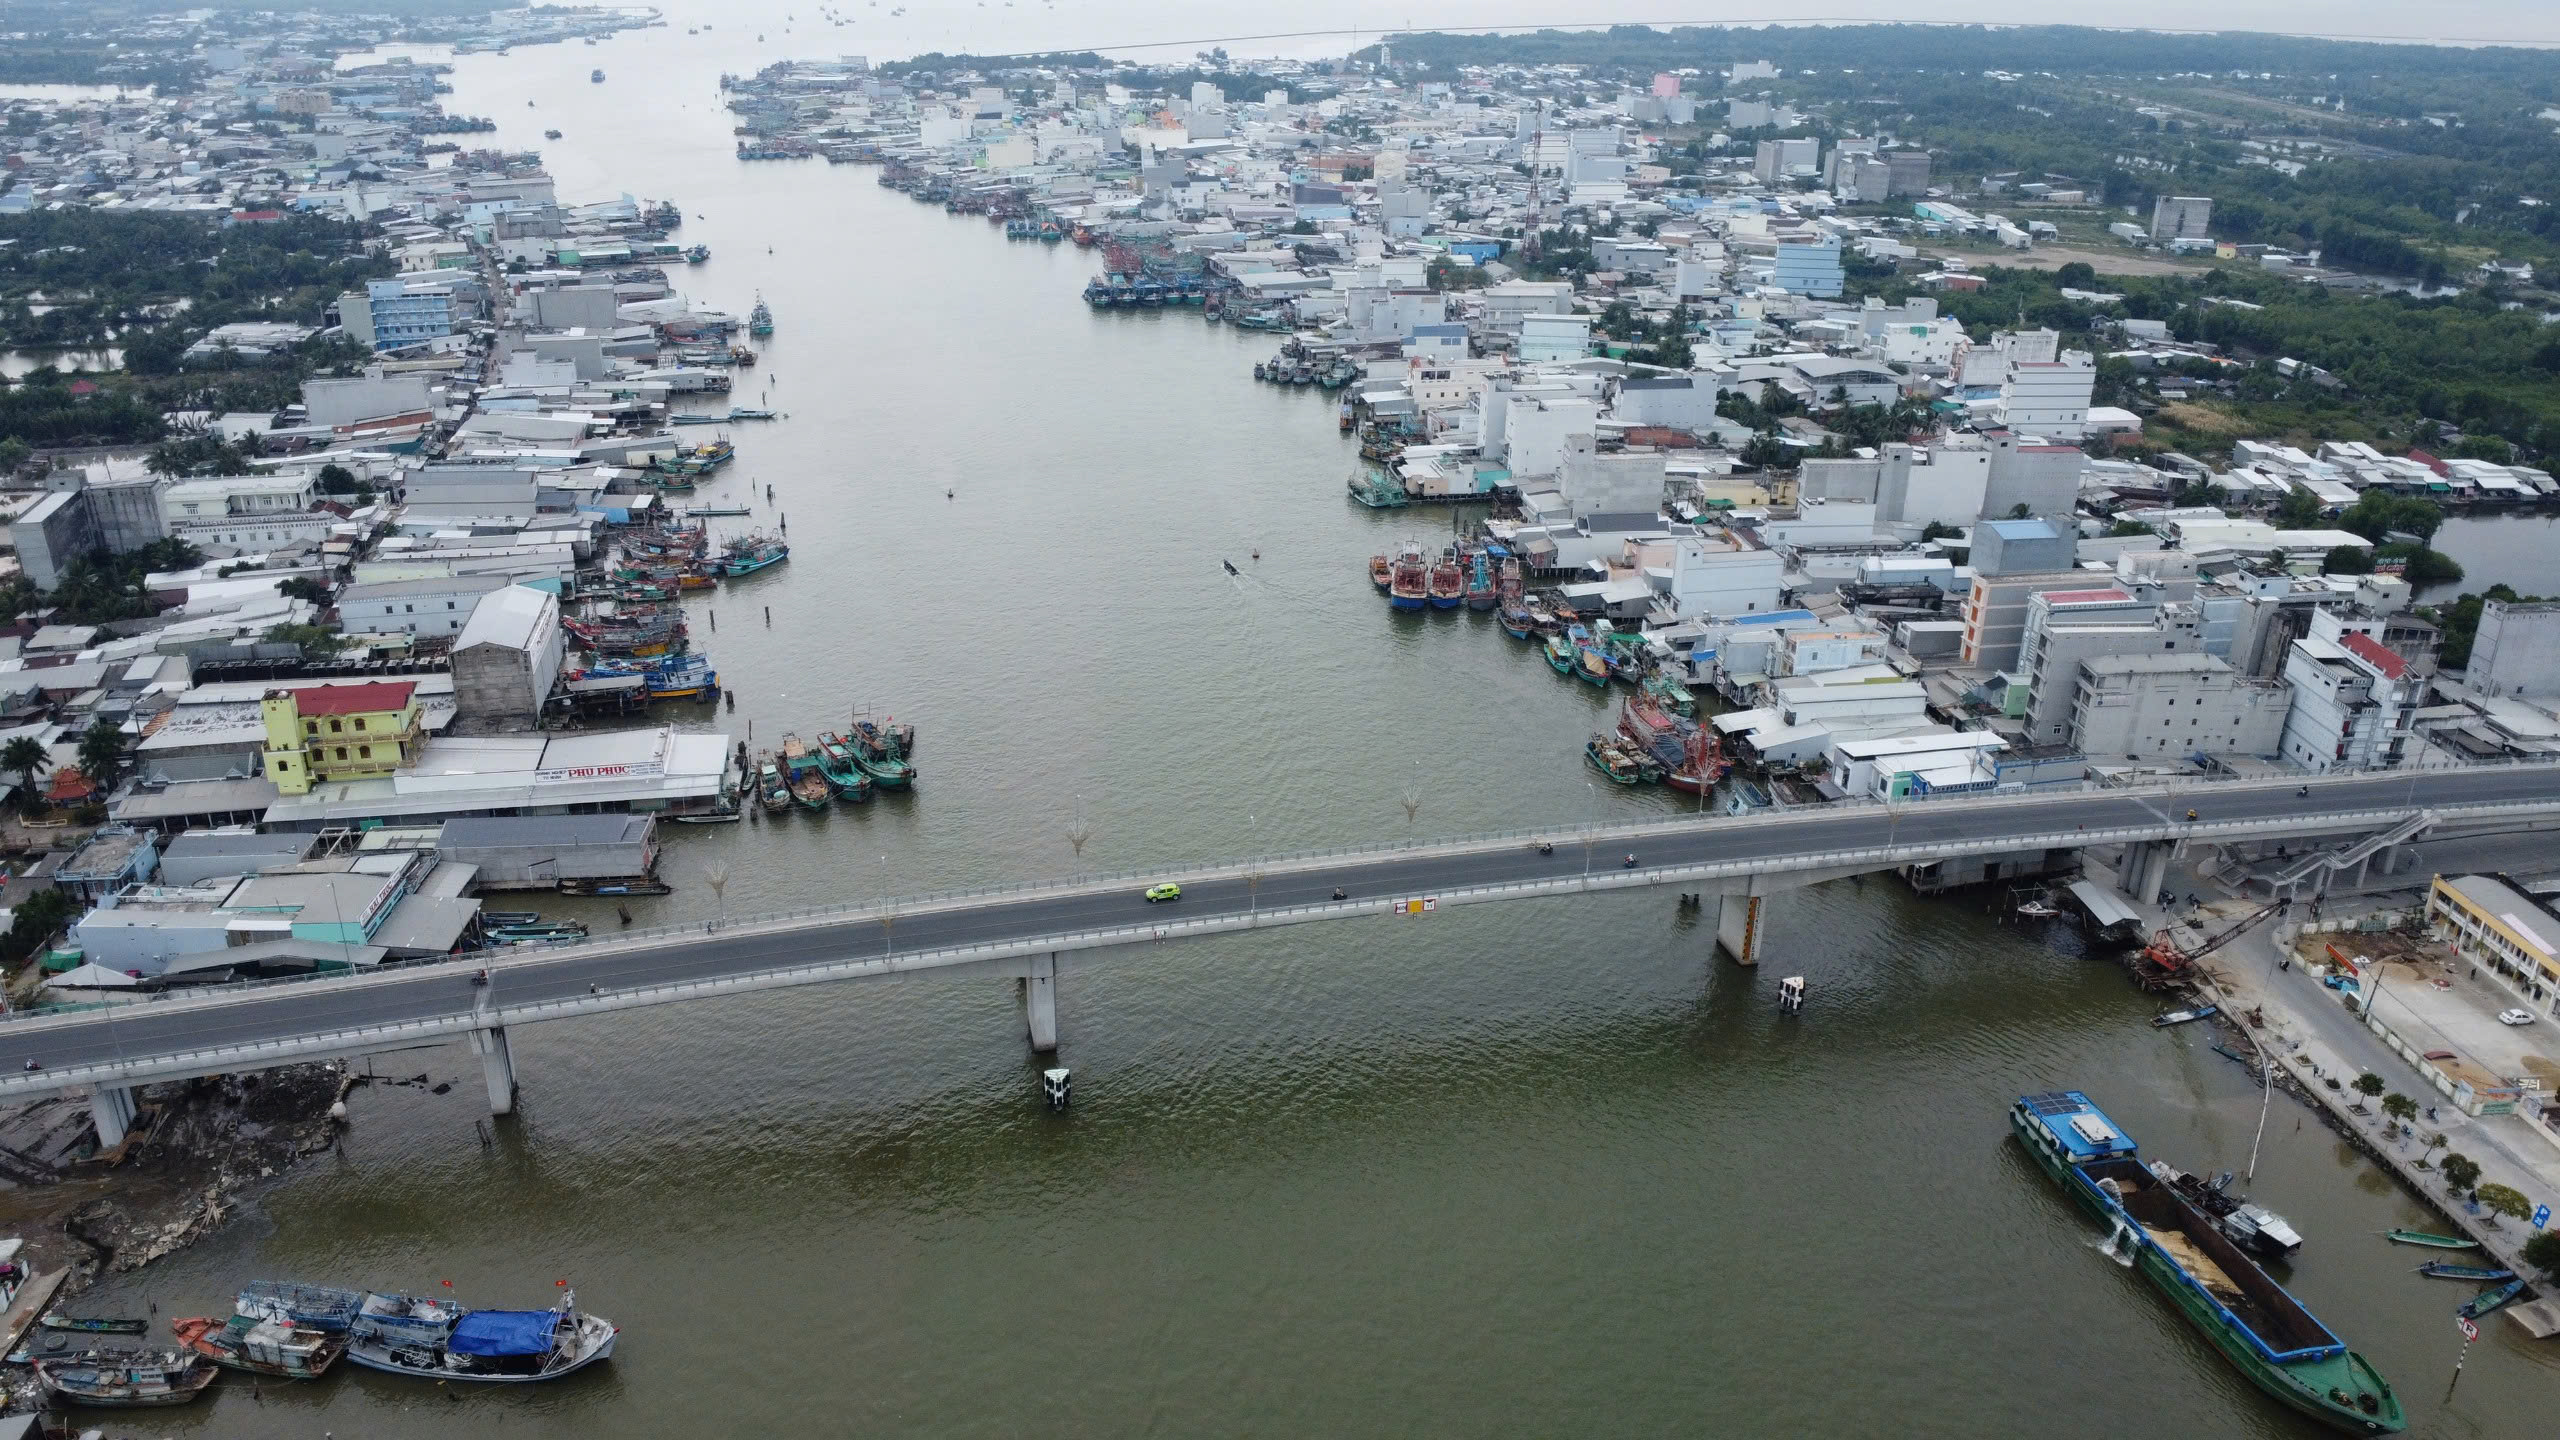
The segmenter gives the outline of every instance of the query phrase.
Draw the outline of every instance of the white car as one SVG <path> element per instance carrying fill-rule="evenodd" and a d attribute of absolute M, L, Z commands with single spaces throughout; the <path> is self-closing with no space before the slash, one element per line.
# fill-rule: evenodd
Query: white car
<path fill-rule="evenodd" d="M 2535 1023 L 2536 1017 L 2531 1011 L 2521 1008 L 2510 1008 L 2499 1013 L 2496 1018 L 2503 1024 L 2511 1026 L 2523 1026 Z"/>

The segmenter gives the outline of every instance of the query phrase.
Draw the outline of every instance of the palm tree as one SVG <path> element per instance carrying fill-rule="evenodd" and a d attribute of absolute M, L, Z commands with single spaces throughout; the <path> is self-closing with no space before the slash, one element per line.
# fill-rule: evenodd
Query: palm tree
<path fill-rule="evenodd" d="M 121 729 L 113 722 L 101 716 L 83 735 L 79 744 L 79 761 L 82 772 L 97 788 L 101 796 L 112 790 L 122 771 L 126 753 L 126 741 Z"/>
<path fill-rule="evenodd" d="M 21 778 L 23 806 L 32 811 L 39 798 L 35 791 L 37 773 L 49 766 L 49 753 L 43 744 L 31 736 L 18 736 L 0 747 L 0 769 L 16 772 Z"/>

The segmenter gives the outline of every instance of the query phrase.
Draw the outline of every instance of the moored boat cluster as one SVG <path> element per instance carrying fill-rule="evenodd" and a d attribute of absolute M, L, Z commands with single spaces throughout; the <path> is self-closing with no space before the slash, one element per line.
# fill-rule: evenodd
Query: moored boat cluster
<path fill-rule="evenodd" d="M 175 1319 L 173 1347 L 79 1345 L 75 1335 L 143 1335 L 148 1323 L 138 1319 L 83 1319 L 47 1314 L 36 1337 L 11 1360 L 30 1364 L 48 1400 L 80 1408 L 154 1408 L 186 1404 L 204 1395 L 226 1369 L 268 1379 L 318 1380 L 342 1358 L 363 1367 L 440 1382 L 525 1383 L 558 1379 L 610 1357 L 620 1332 L 612 1322 L 577 1309 L 574 1290 L 548 1309 L 533 1310 L 474 1309 L 451 1300 L 280 1282 L 256 1282 L 239 1291 L 228 1314 Z"/>

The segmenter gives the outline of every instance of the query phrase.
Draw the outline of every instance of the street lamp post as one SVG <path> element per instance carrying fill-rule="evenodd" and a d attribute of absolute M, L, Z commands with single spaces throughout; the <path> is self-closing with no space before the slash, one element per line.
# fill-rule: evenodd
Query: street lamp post
<path fill-rule="evenodd" d="M 1586 788 L 1592 799 L 1592 815 L 1585 827 L 1584 845 L 1586 862 L 1584 875 L 1587 882 L 1591 874 L 1593 848 L 1596 843 L 1597 824 L 1599 812 L 1599 804 L 1596 783 L 1586 781 Z"/>

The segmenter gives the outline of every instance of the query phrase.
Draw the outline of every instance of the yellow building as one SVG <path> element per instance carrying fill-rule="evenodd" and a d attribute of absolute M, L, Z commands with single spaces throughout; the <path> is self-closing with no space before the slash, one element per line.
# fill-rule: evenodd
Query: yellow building
<path fill-rule="evenodd" d="M 2431 886 L 2427 913 L 2430 924 L 2465 960 L 2494 971 L 2544 1014 L 2560 1014 L 2553 1001 L 2560 995 L 2560 917 L 2500 877 L 2477 875 L 2450 877 L 2438 875 Z"/>
<path fill-rule="evenodd" d="M 260 702 L 267 739 L 264 760 L 267 776 L 283 795 L 305 795 L 315 784 L 386 777 L 413 762 L 425 739 L 415 682 L 401 681 L 269 691 Z"/>

